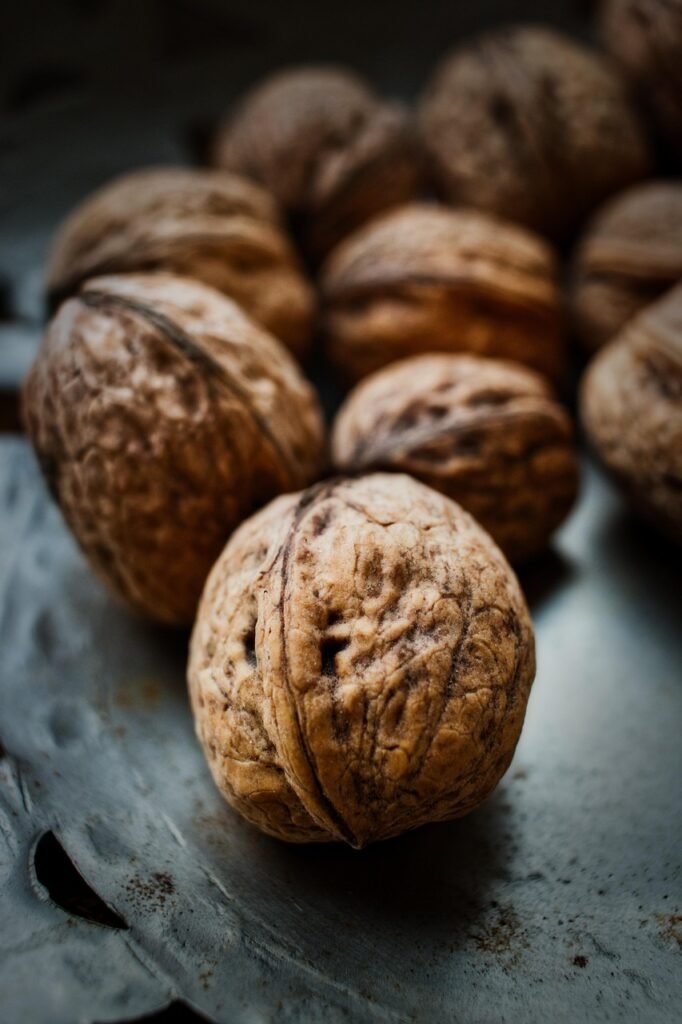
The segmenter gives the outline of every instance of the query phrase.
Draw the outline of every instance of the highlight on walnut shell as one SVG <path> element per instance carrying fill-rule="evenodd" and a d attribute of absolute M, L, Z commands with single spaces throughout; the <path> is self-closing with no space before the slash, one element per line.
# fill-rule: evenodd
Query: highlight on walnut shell
<path fill-rule="evenodd" d="M 205 285 L 169 274 L 104 276 L 89 281 L 78 294 L 64 303 L 51 323 L 23 391 L 26 427 L 47 481 L 73 533 L 95 570 L 121 598 L 146 616 L 164 623 L 191 623 L 207 573 L 231 532 L 247 515 L 279 493 L 303 487 L 318 475 L 323 461 L 323 428 L 316 397 L 285 348 L 247 317 L 235 303 Z"/>
<path fill-rule="evenodd" d="M 378 212 L 415 197 L 422 184 L 422 160 L 408 113 L 399 104 L 383 102 L 363 79 L 347 68 L 306 65 L 285 69 L 267 77 L 243 96 L 217 133 L 214 146 L 214 163 L 229 170 L 250 177 L 268 187 L 293 218 L 312 257 L 319 258 L 346 234 Z"/>
<path fill-rule="evenodd" d="M 48 296 L 52 307 L 76 292 L 83 281 L 95 276 L 114 273 L 165 271 L 195 278 L 232 298 L 299 357 L 307 348 L 312 330 L 315 304 L 313 290 L 304 276 L 297 257 L 284 232 L 275 201 L 264 189 L 245 179 L 221 171 L 184 168 L 149 168 L 122 175 L 92 194 L 71 213 L 58 232 L 50 254 L 47 275 Z"/>
<path fill-rule="evenodd" d="M 610 201 L 599 211 L 587 228 L 574 256 L 571 293 L 572 314 L 577 333 L 587 350 L 595 350 L 613 338 L 631 318 L 682 279 L 682 183 L 674 181 L 651 181 L 632 187 Z"/>
<path fill-rule="evenodd" d="M 367 378 L 352 391 L 338 413 L 332 433 L 332 457 L 339 472 L 356 473 L 379 469 L 408 473 L 461 504 L 487 530 L 509 559 L 516 564 L 541 552 L 574 503 L 578 486 L 578 469 L 571 419 L 556 401 L 543 377 L 515 363 L 464 355 L 427 355 L 398 362 Z"/>
<path fill-rule="evenodd" d="M 651 163 L 646 139 L 623 84 L 607 60 L 565 36 L 542 26 L 520 25 L 495 30 L 459 47 L 440 64 L 425 90 L 417 112 L 422 138 L 437 180 L 445 195 L 453 202 L 470 205 L 513 219 L 549 236 L 562 237 L 573 230 L 593 207 L 612 193 L 647 175 Z"/>
<path fill-rule="evenodd" d="M 682 543 L 682 288 L 680 284 L 633 319 L 618 337 L 598 353 L 587 369 L 581 388 L 581 414 L 589 438 L 600 459 L 626 493 L 635 508 L 675 542 Z"/>
<path fill-rule="evenodd" d="M 472 810 L 490 793 L 508 767 L 519 736 L 535 668 L 533 628 L 516 578 L 491 538 L 455 503 L 406 475 L 371 474 L 362 478 L 328 480 L 298 494 L 281 496 L 242 525 L 229 542 L 208 578 L 193 633 L 189 661 L 189 684 L 197 731 L 219 790 L 243 816 L 269 834 L 294 842 L 344 841 L 357 848 L 430 822 L 455 818 Z"/>
<path fill-rule="evenodd" d="M 453 210 L 433 204 L 413 203 L 388 212 L 359 229 L 332 252 L 321 273 L 322 321 L 331 356 L 344 376 L 354 381 L 395 360 L 431 351 L 462 352 L 511 359 L 528 365 L 558 381 L 565 365 L 561 304 L 554 253 L 543 240 L 520 227 L 472 210 Z"/>

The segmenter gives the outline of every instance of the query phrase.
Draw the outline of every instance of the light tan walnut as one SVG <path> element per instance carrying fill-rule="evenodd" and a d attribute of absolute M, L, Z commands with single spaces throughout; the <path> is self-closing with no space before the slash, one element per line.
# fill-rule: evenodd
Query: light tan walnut
<path fill-rule="evenodd" d="M 27 429 L 48 483 L 68 523 L 96 572 L 124 599 L 147 616 L 166 623 L 190 623 L 208 571 L 233 529 L 251 512 L 280 492 L 295 490 L 317 477 L 323 461 L 323 429 L 315 395 L 284 348 L 244 315 L 233 302 L 212 289 L 188 279 L 160 274 L 101 277 L 89 281 L 77 296 L 66 301 L 51 324 L 24 387 L 24 406 Z"/>
<path fill-rule="evenodd" d="M 388 212 L 358 230 L 333 251 L 322 271 L 323 324 L 332 357 L 344 376 L 354 381 L 397 359 L 430 351 L 461 352 L 511 359 L 529 365 L 555 380 L 561 376 L 565 358 L 562 339 L 561 304 L 553 252 L 541 239 L 519 227 L 475 211 L 415 203 Z"/>
<path fill-rule="evenodd" d="M 225 172 L 184 168 L 150 168 L 126 174 L 98 190 L 73 211 L 57 234 L 49 259 L 47 278 L 48 295 L 53 309 L 90 277 L 114 273 L 165 271 L 196 278 L 234 299 L 255 319 L 298 355 L 304 353 L 310 339 L 314 313 L 314 295 L 282 227 L 275 202 L 265 190 L 251 182 Z"/>
<path fill-rule="evenodd" d="M 189 665 L 189 683 L 197 730 L 219 790 L 247 819 L 274 836 L 295 842 L 342 840 L 357 848 L 429 822 L 458 817 L 473 809 L 490 793 L 508 767 L 520 732 L 535 667 L 532 625 L 517 581 L 497 547 L 465 511 L 445 497 L 402 474 L 373 474 L 355 479 L 335 479 L 275 500 L 236 531 L 209 576 L 193 633 Z"/>
<path fill-rule="evenodd" d="M 587 369 L 581 388 L 581 409 L 584 425 L 597 454 L 640 512 L 673 540 L 682 543 L 682 283 L 635 317 L 617 338 L 599 352 Z"/>
<path fill-rule="evenodd" d="M 363 472 L 380 469 L 409 473 L 458 502 L 480 522 L 512 562 L 519 562 L 540 552 L 570 510 L 577 494 L 578 470 L 571 421 L 540 376 L 517 364 L 471 356 L 427 355 L 394 363 L 357 385 L 338 413 L 332 436 L 332 455 L 340 472 Z"/>

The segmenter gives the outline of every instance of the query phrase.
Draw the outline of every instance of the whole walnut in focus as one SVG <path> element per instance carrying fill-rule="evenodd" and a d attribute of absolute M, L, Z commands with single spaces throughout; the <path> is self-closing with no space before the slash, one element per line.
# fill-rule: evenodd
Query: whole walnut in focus
<path fill-rule="evenodd" d="M 314 294 L 303 273 L 293 249 L 283 231 L 275 202 L 265 190 L 242 178 L 219 171 L 178 168 L 150 168 L 126 174 L 98 190 L 73 211 L 57 234 L 48 263 L 47 288 L 52 307 L 77 291 L 83 280 L 104 274 L 165 270 L 193 278 L 216 288 L 229 296 L 299 356 L 310 339 L 314 310 Z"/>
<path fill-rule="evenodd" d="M 216 136 L 213 161 L 219 166 L 251 178 L 267 186 L 293 218 L 310 253 L 318 259 L 342 237 L 376 213 L 414 197 L 421 187 L 422 168 L 414 131 L 406 112 L 398 105 L 382 101 L 362 79 L 349 70 L 332 66 L 302 66 L 274 73 L 250 90 L 239 102 Z"/>
<path fill-rule="evenodd" d="M 604 0 L 601 6 L 601 29 L 605 44 L 627 78 L 638 91 L 641 98 L 653 115 L 662 134 L 682 158 L 682 0 Z"/>
<path fill-rule="evenodd" d="M 247 318 L 233 302 L 200 283 L 167 274 L 114 276 L 91 279 L 76 296 L 64 302 L 51 324 L 24 387 L 24 408 L 27 428 L 48 484 L 77 540 L 97 572 L 121 597 L 150 618 L 169 623 L 190 623 L 207 573 L 231 532 L 247 515 L 278 493 L 302 487 L 318 475 L 323 461 L 323 429 L 314 394 L 283 347 Z"/>
<path fill-rule="evenodd" d="M 466 352 L 511 359 L 528 365 L 556 380 L 562 373 L 565 355 L 561 335 L 561 305 L 553 253 L 543 241 L 521 228 L 478 212 L 414 203 L 389 212 L 359 229 L 334 251 L 323 268 L 320 281 L 323 303 L 323 324 L 332 357 L 346 377 L 356 380 L 397 359 L 430 351 Z"/>
<path fill-rule="evenodd" d="M 586 348 L 594 350 L 613 338 L 634 315 L 682 279 L 682 182 L 652 181 L 633 187 L 612 200 L 598 212 L 583 236 L 574 259 L 572 290 L 572 310 L 577 331 Z"/>
<path fill-rule="evenodd" d="M 682 284 L 678 286 L 631 320 L 618 337 L 599 352 L 588 367 L 581 387 L 581 413 L 589 438 L 603 463 L 621 485 L 637 509 L 673 540 L 682 543 Z"/>
<path fill-rule="evenodd" d="M 338 413 L 331 440 L 334 463 L 340 472 L 364 472 L 377 469 L 409 473 L 464 506 L 490 534 L 512 562 L 520 562 L 544 549 L 551 534 L 567 515 L 577 494 L 578 472 L 571 420 L 553 398 L 542 377 L 517 364 L 465 355 L 425 355 L 393 364 L 358 384 Z"/>
<path fill-rule="evenodd" d="M 572 231 L 589 211 L 610 194 L 647 175 L 650 161 L 646 140 L 621 82 L 604 58 L 546 27 L 518 26 L 493 31 L 456 50 L 441 63 L 424 92 L 419 109 L 420 130 L 437 179 L 446 196 L 453 202 L 471 205 L 520 222 L 546 235 L 561 237 Z"/>
<path fill-rule="evenodd" d="M 359 479 L 326 481 L 298 494 L 280 497 L 240 527 L 226 547 L 208 578 L 195 625 L 189 660 L 190 692 L 197 730 L 218 787 L 242 815 L 268 833 L 293 842 L 342 840 L 357 848 L 429 822 L 458 817 L 473 809 L 490 793 L 508 767 L 519 736 L 535 668 L 532 626 L 516 577 L 488 535 L 459 506 L 407 476 L 374 474 Z"/>

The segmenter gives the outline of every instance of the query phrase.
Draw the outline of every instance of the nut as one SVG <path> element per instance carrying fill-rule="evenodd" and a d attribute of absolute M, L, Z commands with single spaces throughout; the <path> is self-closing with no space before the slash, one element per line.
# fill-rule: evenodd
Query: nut
<path fill-rule="evenodd" d="M 429 351 L 467 352 L 512 359 L 527 364 L 557 380 L 565 364 L 561 336 L 561 307 L 553 254 L 543 241 L 518 227 L 471 210 L 454 210 L 427 204 L 411 204 L 387 213 L 360 229 L 333 251 L 322 272 L 323 322 L 333 358 L 344 375 L 355 380 L 395 360 Z"/>
<path fill-rule="evenodd" d="M 298 488 L 314 479 L 322 464 L 323 430 L 314 394 L 283 347 L 248 319 L 235 304 L 212 289 L 188 279 L 160 274 L 101 277 L 89 281 L 77 296 L 65 301 L 51 325 L 25 385 L 24 404 L 27 428 L 50 488 L 75 536 L 97 572 L 123 598 L 148 617 L 167 623 L 190 623 L 206 576 L 230 533 L 247 515 L 278 493 Z"/>
<path fill-rule="evenodd" d="M 451 53 L 438 68 L 421 99 L 419 115 L 422 137 L 439 184 L 453 202 L 471 205 L 516 220 L 550 236 L 562 236 L 573 229 L 589 210 L 613 192 L 646 175 L 649 167 L 648 149 L 638 121 L 619 79 L 602 58 L 552 30 L 533 26 L 517 26 L 489 33 Z"/>
<path fill-rule="evenodd" d="M 487 534 L 456 504 L 405 475 L 373 474 L 358 479 L 326 481 L 298 494 L 278 498 L 237 530 L 212 571 L 204 592 L 191 643 L 189 683 L 197 730 L 219 788 L 241 814 L 270 834 L 295 842 L 344 840 L 356 848 L 429 822 L 457 817 L 473 809 L 492 790 L 508 766 L 520 732 L 535 666 L 532 625 L 516 578 Z"/>
<path fill-rule="evenodd" d="M 425 355 L 391 365 L 359 384 L 339 411 L 333 431 L 332 449 L 335 465 L 342 472 L 361 472 L 378 469 L 409 473 L 464 506 L 492 536 L 510 560 L 517 563 L 543 550 L 551 534 L 567 515 L 577 494 L 578 472 L 570 419 L 554 400 L 543 378 L 517 364 L 465 355 Z"/>
<path fill-rule="evenodd" d="M 300 356 L 311 335 L 314 306 L 313 292 L 304 277 L 292 247 L 284 235 L 273 198 L 257 185 L 224 172 L 176 168 L 151 168 L 123 175 L 93 194 L 70 215 L 57 235 L 48 265 L 48 293 L 53 309 L 64 298 L 75 293 L 84 279 L 105 274 L 162 270 L 192 277 L 214 287 L 239 302 L 250 315 Z"/>
<path fill-rule="evenodd" d="M 657 181 L 635 186 L 615 198 L 599 211 L 585 233 L 574 260 L 572 306 L 577 331 L 587 350 L 595 350 L 615 336 L 634 315 L 682 279 L 682 183 Z"/>
<path fill-rule="evenodd" d="M 581 388 L 581 411 L 586 430 L 600 458 L 629 496 L 635 507 L 673 540 L 682 543 L 682 284 L 672 290 L 633 319 L 616 339 L 600 351 L 588 368 Z"/>
<path fill-rule="evenodd" d="M 215 142 L 214 161 L 221 167 L 245 175 L 267 186 L 294 218 L 313 257 L 320 257 L 342 237 L 374 214 L 413 197 L 419 190 L 422 170 L 415 137 L 405 111 L 399 105 L 383 103 L 359 77 L 343 68 L 305 66 L 290 69 L 271 75 L 246 94 L 219 131 Z"/>

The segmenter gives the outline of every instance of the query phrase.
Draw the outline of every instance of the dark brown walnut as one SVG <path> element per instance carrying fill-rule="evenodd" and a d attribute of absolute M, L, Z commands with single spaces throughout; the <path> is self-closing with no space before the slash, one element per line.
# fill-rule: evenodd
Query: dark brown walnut
<path fill-rule="evenodd" d="M 652 181 L 633 187 L 609 202 L 597 214 L 583 236 L 574 259 L 571 303 L 574 321 L 580 338 L 588 350 L 595 350 L 614 337 L 634 315 L 682 279 L 682 183 L 671 181 Z"/>
<path fill-rule="evenodd" d="M 65 302 L 51 324 L 25 385 L 24 406 L 27 429 L 48 483 L 68 523 L 96 572 L 126 601 L 148 617 L 168 623 L 191 623 L 206 575 L 231 532 L 247 515 L 279 493 L 303 487 L 319 474 L 323 455 L 323 428 L 314 394 L 283 347 L 244 315 L 237 305 L 209 287 L 188 279 L 160 274 L 101 277 L 88 282 L 77 296 Z"/>
<path fill-rule="evenodd" d="M 376 213 L 416 196 L 421 184 L 422 168 L 414 131 L 407 113 L 398 105 L 382 101 L 361 78 L 350 71 L 332 66 L 302 66 L 272 74 L 246 94 L 220 129 L 214 144 L 214 161 L 221 167 L 248 176 L 268 187 L 296 222 L 313 257 L 323 255 L 342 237 Z"/>
<path fill-rule="evenodd" d="M 152 168 L 126 174 L 94 193 L 72 212 L 57 235 L 48 263 L 47 284 L 51 307 L 77 291 L 82 281 L 101 274 L 158 271 L 167 271 L 194 278 L 218 289 L 233 299 L 299 356 L 305 350 L 311 334 L 314 310 L 313 291 L 305 279 L 293 249 L 283 231 L 273 197 L 253 183 L 222 171 L 178 168 Z"/>
<path fill-rule="evenodd" d="M 332 436 L 332 452 L 335 465 L 342 472 L 353 473 L 381 469 L 408 473 L 460 503 L 491 535 L 512 562 L 519 562 L 540 552 L 569 511 L 577 494 L 578 471 L 571 421 L 553 397 L 543 377 L 517 364 L 472 356 L 429 355 L 403 360 L 376 373 L 355 387 L 338 413 Z"/>
<path fill-rule="evenodd" d="M 439 184 L 451 201 L 475 206 L 522 223 L 542 233 L 561 238 L 575 228 L 584 216 L 608 195 L 645 176 L 649 168 L 649 153 L 643 133 L 621 81 L 605 59 L 550 29 L 531 25 L 499 29 L 457 49 L 439 65 L 420 102 L 419 115 L 421 134 Z"/>
<path fill-rule="evenodd" d="M 584 424 L 593 446 L 606 467 L 622 486 L 636 508 L 673 540 L 682 543 L 682 284 L 678 286 L 631 320 L 618 337 L 598 353 L 586 371 L 581 390 L 581 411 Z"/>
<path fill-rule="evenodd" d="M 458 505 L 409 477 L 396 474 L 373 474 L 356 479 L 335 479 L 277 499 L 237 530 L 209 576 L 194 628 L 189 663 L 189 683 L 197 730 L 219 789 L 244 817 L 272 835 L 294 842 L 342 840 L 357 848 L 430 822 L 458 817 L 475 808 L 490 792 L 508 767 L 520 732 L 535 667 L 532 625 L 516 578 L 491 538 Z"/>
<path fill-rule="evenodd" d="M 682 158 L 682 0 L 604 0 L 600 10 L 602 34 L 607 47 L 654 117 L 661 133 Z"/>
<path fill-rule="evenodd" d="M 323 325 L 333 359 L 346 377 L 356 380 L 395 360 L 430 351 L 464 352 L 513 359 L 531 366 L 553 379 L 560 378 L 565 361 L 561 333 L 561 305 L 553 253 L 542 240 L 523 229 L 477 211 L 455 210 L 416 202 L 387 213 L 359 229 L 334 250 L 322 270 Z"/>

